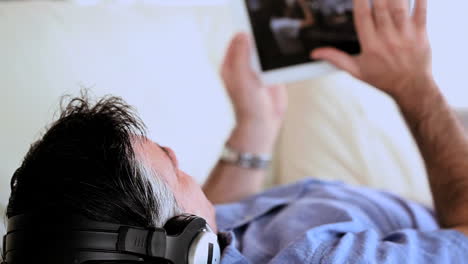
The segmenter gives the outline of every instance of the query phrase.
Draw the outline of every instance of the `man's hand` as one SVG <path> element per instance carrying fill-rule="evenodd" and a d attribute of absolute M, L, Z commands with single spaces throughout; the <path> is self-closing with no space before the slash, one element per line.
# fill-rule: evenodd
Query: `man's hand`
<path fill-rule="evenodd" d="M 271 152 L 284 116 L 287 105 L 287 98 L 284 86 L 275 85 L 273 86 L 267 86 L 263 84 L 259 76 L 251 67 L 251 47 L 248 35 L 244 34 L 238 34 L 232 41 L 226 55 L 224 63 L 222 67 L 222 75 L 226 88 L 234 107 L 236 117 L 237 125 L 229 142 L 232 147 L 240 151 L 263 154 Z"/>
<path fill-rule="evenodd" d="M 232 148 L 238 151 L 254 154 L 268 154 L 272 151 L 287 105 L 286 89 L 282 86 L 267 86 L 263 84 L 259 76 L 251 67 L 251 47 L 248 36 L 244 34 L 238 34 L 231 43 L 226 55 L 225 61 L 222 67 L 222 75 L 228 93 L 233 104 L 237 122 L 236 127 L 227 143 Z M 247 169 L 219 161 L 203 188 L 207 196 L 212 202 L 217 204 L 235 202 L 246 198 L 259 192 L 263 187 L 266 170 L 259 170 Z"/>
<path fill-rule="evenodd" d="M 424 85 L 419 86 L 414 84 L 432 80 L 431 50 L 426 29 L 427 0 L 418 0 L 413 15 L 411 16 L 408 0 L 373 0 L 373 8 L 368 0 L 354 0 L 355 23 L 362 49 L 361 55 L 353 57 L 341 51 L 331 48 L 321 48 L 312 52 L 312 57 L 316 59 L 323 59 L 348 72 L 357 78 L 378 88 L 394 97 L 417 100 L 419 95 L 429 91 L 422 91 L 408 90 L 407 87 L 424 87 Z"/>
<path fill-rule="evenodd" d="M 312 53 L 313 57 L 327 60 L 338 67 L 347 71 L 356 77 L 372 85 L 393 96 L 399 105 L 417 142 L 426 165 L 440 226 L 444 228 L 455 229 L 468 235 L 468 173 L 468 140 L 462 126 L 452 110 L 443 97 L 432 77 L 431 66 L 431 52 L 426 30 L 427 0 L 417 0 L 414 16 L 409 16 L 408 0 L 375 0 L 372 9 L 368 0 L 354 0 L 355 6 L 355 21 L 362 49 L 362 54 L 356 57 L 352 57 L 340 51 L 330 48 L 317 49 Z"/>

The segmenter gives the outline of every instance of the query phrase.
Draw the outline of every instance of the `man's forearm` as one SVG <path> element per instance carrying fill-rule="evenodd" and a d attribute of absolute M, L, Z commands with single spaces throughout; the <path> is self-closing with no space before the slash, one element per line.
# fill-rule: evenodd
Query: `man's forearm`
<path fill-rule="evenodd" d="M 429 180 L 433 194 L 437 213 L 442 228 L 458 228 L 468 226 L 468 139 L 460 122 L 445 100 L 432 78 L 427 78 L 409 88 L 422 96 L 405 96 L 405 98 L 418 98 L 409 102 L 402 98 L 395 98 L 399 104 L 408 124 L 414 135 L 424 159 L 429 175 Z M 421 89 L 425 91 L 420 93 Z"/>
<path fill-rule="evenodd" d="M 211 201 L 216 204 L 235 202 L 241 200 L 257 193 L 262 189 L 265 180 L 266 170 L 247 169 L 223 162 L 219 161 L 204 186 L 203 189 L 208 198 Z M 271 129 L 267 129 L 253 125 L 240 126 L 234 130 L 227 144 L 237 151 L 257 154 L 266 153 L 271 153 L 275 141 L 276 135 Z"/>
<path fill-rule="evenodd" d="M 203 189 L 206 195 L 211 202 L 215 204 L 222 204 L 235 202 L 246 198 L 259 192 L 262 188 L 266 172 L 259 170 L 251 170 L 242 168 L 219 161 L 204 186 Z"/>
<path fill-rule="evenodd" d="M 251 66 L 251 40 L 247 34 L 237 34 L 229 46 L 221 71 L 226 90 L 231 99 L 236 119 L 236 126 L 227 144 L 231 149 L 240 153 L 247 153 L 257 155 L 263 155 L 271 153 L 287 107 L 287 95 L 284 85 L 267 85 L 263 83 L 261 77 Z M 246 169 L 221 162 L 219 162 L 211 174 L 203 189 L 208 198 L 214 203 L 226 203 L 238 201 L 256 193 L 261 190 L 266 172 L 262 170 Z"/>

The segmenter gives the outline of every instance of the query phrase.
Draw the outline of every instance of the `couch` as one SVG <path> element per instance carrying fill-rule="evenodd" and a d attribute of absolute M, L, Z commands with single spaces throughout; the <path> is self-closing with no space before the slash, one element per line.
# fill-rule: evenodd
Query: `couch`
<path fill-rule="evenodd" d="M 177 152 L 182 167 L 202 183 L 217 160 L 221 149 L 234 123 L 230 104 L 218 75 L 218 69 L 227 43 L 239 26 L 232 20 L 229 1 L 196 1 L 191 2 L 147 1 L 105 1 L 89 4 L 94 1 L 8 1 L 0 3 L 0 86 L 3 97 L 0 112 L 2 131 L 0 139 L 0 204 L 5 205 L 9 194 L 9 180 L 33 140 L 37 139 L 58 109 L 59 97 L 64 94 L 78 94 L 80 89 L 86 88 L 97 96 L 110 93 L 124 97 L 130 104 L 135 105 L 150 131 L 149 135 L 161 144 L 169 145 Z M 275 153 L 275 159 L 269 179 L 269 186 L 288 183 L 307 176 L 328 180 L 336 180 L 383 189 L 430 205 L 431 201 L 423 164 L 416 147 L 394 102 L 387 96 L 341 72 L 316 79 L 289 85 L 290 107 Z M 468 124 L 468 115 L 460 114 Z"/>

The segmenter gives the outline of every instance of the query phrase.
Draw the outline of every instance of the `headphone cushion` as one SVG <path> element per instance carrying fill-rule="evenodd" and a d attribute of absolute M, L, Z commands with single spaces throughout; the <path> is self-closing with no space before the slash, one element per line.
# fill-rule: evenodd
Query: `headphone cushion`
<path fill-rule="evenodd" d="M 166 231 L 167 235 L 172 236 L 176 236 L 181 234 L 192 221 L 198 218 L 197 216 L 188 214 L 181 214 L 183 215 L 179 215 L 172 218 L 165 224 L 164 228 Z"/>

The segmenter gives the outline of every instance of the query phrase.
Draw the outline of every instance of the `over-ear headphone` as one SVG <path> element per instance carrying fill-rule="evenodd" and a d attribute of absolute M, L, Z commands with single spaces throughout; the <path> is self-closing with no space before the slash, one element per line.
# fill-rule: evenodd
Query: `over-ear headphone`
<path fill-rule="evenodd" d="M 71 253 L 70 259 L 72 264 L 79 264 L 91 261 L 111 262 L 116 260 L 120 263 L 124 261 L 134 263 L 138 262 L 153 263 L 159 260 L 165 260 L 175 264 L 219 264 L 221 254 L 217 236 L 211 229 L 205 220 L 193 215 L 184 214 L 175 217 L 168 221 L 163 228 L 154 228 L 150 229 L 109 223 L 92 221 L 84 217 L 75 215 L 65 219 L 66 232 L 66 242 L 67 252 Z M 41 237 L 31 239 L 30 234 L 37 226 L 37 222 L 27 215 L 19 215 L 9 218 L 7 232 L 3 239 L 3 264 L 22 264 L 24 259 L 28 254 L 26 248 L 30 248 L 41 242 Z M 51 236 L 55 234 L 51 231 Z"/>

